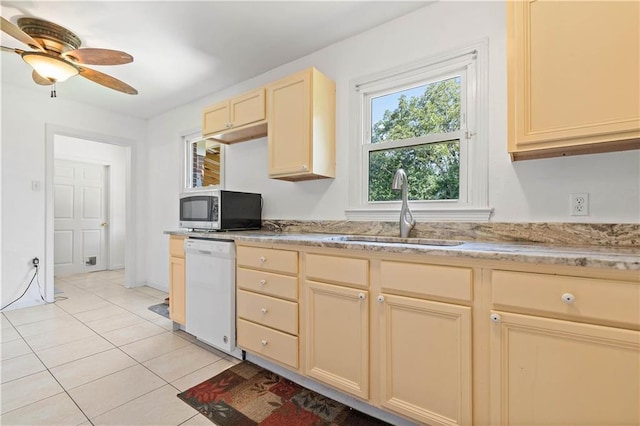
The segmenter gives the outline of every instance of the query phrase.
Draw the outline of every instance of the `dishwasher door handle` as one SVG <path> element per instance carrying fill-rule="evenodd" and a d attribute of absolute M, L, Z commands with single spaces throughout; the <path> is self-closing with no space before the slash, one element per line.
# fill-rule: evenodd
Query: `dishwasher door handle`
<path fill-rule="evenodd" d="M 212 255 L 212 252 L 210 251 L 203 250 L 199 250 L 197 251 L 201 254 L 210 255 Z"/>

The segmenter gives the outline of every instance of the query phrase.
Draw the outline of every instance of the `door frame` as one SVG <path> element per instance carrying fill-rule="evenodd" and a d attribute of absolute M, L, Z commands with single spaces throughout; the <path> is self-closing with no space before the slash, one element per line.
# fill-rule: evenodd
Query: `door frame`
<path fill-rule="evenodd" d="M 45 128 L 45 257 L 42 261 L 45 277 L 45 284 L 44 295 L 47 302 L 53 302 L 54 298 L 54 200 L 53 191 L 55 135 L 60 135 L 120 146 L 126 148 L 125 181 L 125 229 L 127 230 L 125 238 L 125 287 L 130 288 L 136 285 L 137 268 L 136 257 L 136 219 L 134 202 L 136 193 L 135 184 L 138 178 L 136 170 L 131 164 L 136 164 L 136 153 L 134 140 L 92 132 L 87 130 L 72 128 L 46 123 Z"/>

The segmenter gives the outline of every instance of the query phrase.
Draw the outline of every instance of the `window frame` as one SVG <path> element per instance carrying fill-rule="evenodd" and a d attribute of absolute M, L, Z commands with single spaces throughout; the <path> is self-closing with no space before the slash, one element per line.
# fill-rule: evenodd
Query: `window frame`
<path fill-rule="evenodd" d="M 458 139 L 460 144 L 460 183 L 458 200 L 437 200 L 409 201 L 410 207 L 417 221 L 442 220 L 488 221 L 492 210 L 488 204 L 488 155 L 486 131 L 487 109 L 487 41 L 483 40 L 468 46 L 356 79 L 351 82 L 351 97 L 350 102 L 352 143 L 350 147 L 350 165 L 349 184 L 349 207 L 345 212 L 348 220 L 397 220 L 400 208 L 400 201 L 369 201 L 369 152 L 374 151 Z M 461 117 L 460 130 L 443 134 L 435 134 L 397 141 L 371 143 L 371 99 L 429 83 L 444 80 L 455 75 L 461 75 Z"/>
<path fill-rule="evenodd" d="M 201 132 L 187 134 L 182 136 L 181 141 L 181 169 L 180 176 L 182 193 L 195 193 L 205 191 L 212 189 L 225 189 L 225 165 L 226 161 L 225 156 L 225 145 L 218 142 L 202 136 Z M 189 186 L 192 178 L 191 174 L 192 144 L 203 141 L 210 141 L 217 144 L 220 150 L 220 184 L 193 188 Z"/>

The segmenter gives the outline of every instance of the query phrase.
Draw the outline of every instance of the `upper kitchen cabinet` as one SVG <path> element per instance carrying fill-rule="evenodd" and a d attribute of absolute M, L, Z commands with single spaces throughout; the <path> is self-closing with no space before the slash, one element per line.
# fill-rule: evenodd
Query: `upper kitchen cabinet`
<path fill-rule="evenodd" d="M 265 88 L 262 87 L 203 109 L 203 135 L 212 137 L 222 143 L 230 143 L 239 142 L 259 137 L 263 137 L 267 135 Z"/>
<path fill-rule="evenodd" d="M 268 112 L 269 129 L 268 134 L 268 147 L 269 177 L 279 179 L 293 181 L 335 177 L 335 83 L 327 77 L 314 68 L 310 68 L 275 82 L 267 86 Z"/>
<path fill-rule="evenodd" d="M 640 148 L 640 2 L 611 2 L 518 0 L 507 2 L 508 70 L 508 148 L 513 160 L 528 159 L 612 151 Z"/>

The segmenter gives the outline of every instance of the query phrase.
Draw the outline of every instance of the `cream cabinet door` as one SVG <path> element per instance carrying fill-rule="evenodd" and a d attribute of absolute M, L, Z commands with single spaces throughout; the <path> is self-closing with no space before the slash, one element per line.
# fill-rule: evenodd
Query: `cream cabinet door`
<path fill-rule="evenodd" d="M 369 332 L 368 295 L 367 291 L 310 281 L 306 281 L 305 317 L 306 343 L 306 361 L 305 374 L 345 392 L 349 393 L 366 400 L 369 395 Z"/>
<path fill-rule="evenodd" d="M 266 117 L 265 92 L 264 88 L 259 89 L 231 99 L 230 102 L 230 127 L 233 128 L 264 120 Z"/>
<path fill-rule="evenodd" d="M 562 156 L 562 148 L 599 144 L 603 149 L 625 139 L 631 144 L 640 134 L 640 1 L 547 1 L 515 0 L 507 2 L 509 118 L 509 149 L 516 159 L 529 151 L 546 150 Z"/>
<path fill-rule="evenodd" d="M 269 177 L 279 179 L 293 181 L 335 177 L 335 83 L 326 76 L 314 68 L 309 68 L 271 84 L 267 87 L 268 109 L 268 151 Z"/>
<path fill-rule="evenodd" d="M 381 294 L 377 299 L 381 319 L 380 342 L 380 384 L 381 406 L 430 425 L 470 425 L 472 420 L 472 391 L 471 308 L 456 305 L 385 294 Z"/>
<path fill-rule="evenodd" d="M 183 325 L 186 323 L 186 297 L 185 274 L 185 259 L 177 257 L 170 257 L 170 270 L 169 295 L 170 301 L 169 310 L 170 318 L 174 321 Z"/>
<path fill-rule="evenodd" d="M 203 134 L 205 135 L 224 131 L 228 130 L 230 122 L 230 102 L 227 100 L 211 106 L 205 109 L 203 113 Z"/>
<path fill-rule="evenodd" d="M 491 425 L 640 425 L 640 332 L 580 323 L 493 311 L 488 321 L 494 322 L 491 326 Z"/>
<path fill-rule="evenodd" d="M 279 81 L 269 87 L 269 129 L 268 133 L 269 171 L 270 176 L 295 173 L 305 173 L 309 171 L 312 162 L 310 149 L 311 141 L 311 76 L 309 72 L 301 72 Z"/>

